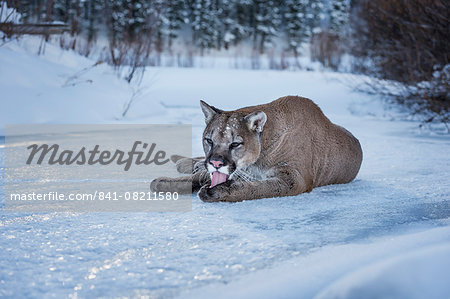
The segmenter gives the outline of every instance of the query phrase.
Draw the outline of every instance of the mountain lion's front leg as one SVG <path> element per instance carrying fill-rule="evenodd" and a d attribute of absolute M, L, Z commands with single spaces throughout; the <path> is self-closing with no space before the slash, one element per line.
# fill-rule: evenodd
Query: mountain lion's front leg
<path fill-rule="evenodd" d="M 151 182 L 150 186 L 151 192 L 177 192 L 181 194 L 190 194 L 199 190 L 202 186 L 207 185 L 209 186 L 211 182 L 209 173 L 205 171 L 201 171 L 196 173 L 189 176 L 174 178 L 165 177 L 161 177 L 157 178 Z"/>
<path fill-rule="evenodd" d="M 311 192 L 313 185 L 310 175 L 305 176 L 300 174 L 297 170 L 290 168 L 284 167 L 277 170 L 275 175 L 264 180 L 245 182 L 247 181 L 235 181 L 231 180 L 221 184 L 217 185 L 212 188 L 208 186 L 203 186 L 198 193 L 200 199 L 206 202 L 216 202 L 220 201 L 229 202 L 239 202 L 245 200 L 250 200 L 264 198 L 288 196 L 297 195 L 304 192 Z"/>
<path fill-rule="evenodd" d="M 190 174 L 192 174 L 205 169 L 204 165 L 205 157 L 188 158 L 183 156 L 176 155 L 172 155 L 171 158 L 172 162 L 176 164 L 177 171 L 181 173 Z"/>

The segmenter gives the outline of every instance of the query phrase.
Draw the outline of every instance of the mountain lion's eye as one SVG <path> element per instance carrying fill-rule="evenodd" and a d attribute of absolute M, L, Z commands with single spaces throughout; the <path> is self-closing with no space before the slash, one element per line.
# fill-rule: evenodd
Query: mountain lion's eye
<path fill-rule="evenodd" d="M 211 139 L 207 138 L 205 138 L 205 141 L 210 145 L 214 144 L 213 143 L 213 141 Z"/>
<path fill-rule="evenodd" d="M 238 147 L 242 145 L 242 143 L 240 142 L 235 142 L 231 143 L 229 147 L 231 148 L 229 149 L 233 149 Z"/>

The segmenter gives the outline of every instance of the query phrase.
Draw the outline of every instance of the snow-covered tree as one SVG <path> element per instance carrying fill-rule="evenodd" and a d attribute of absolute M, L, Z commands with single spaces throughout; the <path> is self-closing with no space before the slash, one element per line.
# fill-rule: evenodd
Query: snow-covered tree
<path fill-rule="evenodd" d="M 309 29 L 306 17 L 307 13 L 307 8 L 308 0 L 287 0 L 285 4 L 282 17 L 286 36 L 289 49 L 297 56 L 300 46 L 306 41 L 309 36 Z"/>
<path fill-rule="evenodd" d="M 193 50 L 220 49 L 245 43 L 252 44 L 255 52 L 263 53 L 274 46 L 276 42 L 284 40 L 286 48 L 297 56 L 300 46 L 325 29 L 334 35 L 340 33 L 347 21 L 350 0 L 171 0 L 108 0 L 24 0 L 15 2 L 16 8 L 27 22 L 62 21 L 69 24 L 73 35 L 83 34 L 89 41 L 94 40 L 102 28 L 106 28 L 109 40 L 114 47 L 124 42 L 137 43 L 144 39 L 151 44 L 152 49 L 161 52 L 170 49 L 176 39 L 190 40 Z"/>
<path fill-rule="evenodd" d="M 343 30 L 345 26 L 348 22 L 349 16 L 349 5 L 348 0 L 331 0 L 330 4 L 329 13 L 329 30 L 333 33 L 337 35 L 343 35 Z"/>
<path fill-rule="evenodd" d="M 322 0 L 308 0 L 308 5 L 307 3 L 308 8 L 306 16 L 306 21 L 307 21 L 310 33 L 311 34 L 319 33 L 321 30 L 322 21 L 324 18 L 324 5 Z"/>
<path fill-rule="evenodd" d="M 180 30 L 182 26 L 187 20 L 187 13 L 185 5 L 185 1 L 181 0 L 174 0 L 172 1 L 167 1 L 166 5 L 165 12 L 162 16 L 163 26 L 164 26 L 163 30 L 163 34 L 167 37 L 169 50 L 172 46 L 173 42 L 178 36 Z"/>
<path fill-rule="evenodd" d="M 205 49 L 213 48 L 217 46 L 219 34 L 220 26 L 220 22 L 218 18 L 218 11 L 217 2 L 213 0 L 194 0 L 193 2 L 191 14 L 191 25 L 193 33 L 193 43 L 201 50 L 202 54 Z"/>
<path fill-rule="evenodd" d="M 87 28 L 88 42 L 92 41 L 96 37 L 98 29 L 99 22 L 97 20 L 99 17 L 99 15 L 102 10 L 102 2 L 99 0 L 92 0 L 87 3 L 85 3 L 86 8 L 85 9 L 85 15 L 88 23 Z"/>
<path fill-rule="evenodd" d="M 241 1 L 237 0 L 229 1 L 229 6 L 231 10 L 228 21 L 226 19 L 226 24 L 228 27 L 224 37 L 225 42 L 229 43 L 233 43 L 235 45 L 244 40 L 250 37 L 252 33 L 252 29 L 251 20 L 253 20 L 253 15 L 252 0 L 247 0 Z M 225 6 L 228 3 L 224 2 Z"/>
<path fill-rule="evenodd" d="M 281 19 L 280 12 L 280 7 L 276 1 L 268 0 L 270 1 L 258 0 L 254 0 L 253 3 L 254 11 L 253 30 L 253 36 L 254 48 L 259 50 L 260 53 L 264 53 L 265 49 L 269 47 L 273 46 L 273 39 L 277 34 Z"/>

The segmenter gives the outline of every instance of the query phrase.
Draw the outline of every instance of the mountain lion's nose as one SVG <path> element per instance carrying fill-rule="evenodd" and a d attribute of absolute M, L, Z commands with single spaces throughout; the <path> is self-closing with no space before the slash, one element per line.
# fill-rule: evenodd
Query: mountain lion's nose
<path fill-rule="evenodd" d="M 219 168 L 224 165 L 224 162 L 222 161 L 214 160 L 210 160 L 210 162 L 215 168 Z"/>

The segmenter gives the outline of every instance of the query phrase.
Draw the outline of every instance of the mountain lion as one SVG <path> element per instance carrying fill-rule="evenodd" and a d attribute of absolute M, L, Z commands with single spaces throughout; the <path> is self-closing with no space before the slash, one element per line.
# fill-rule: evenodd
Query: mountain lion
<path fill-rule="evenodd" d="M 206 157 L 193 159 L 176 156 L 170 157 L 176 164 L 179 172 L 192 174 L 190 176 L 178 178 L 158 178 L 151 182 L 151 191 L 178 192 L 198 192 L 200 199 L 207 202 L 224 201 L 231 202 L 272 197 L 293 196 L 305 192 L 309 192 L 315 187 L 331 184 L 348 183 L 356 177 L 362 162 L 362 151 L 359 141 L 347 130 L 332 123 L 315 103 L 308 99 L 296 96 L 286 96 L 267 104 L 242 108 L 234 111 L 223 111 L 201 101 L 201 107 L 205 116 L 206 128 L 203 134 L 203 146 Z"/>

